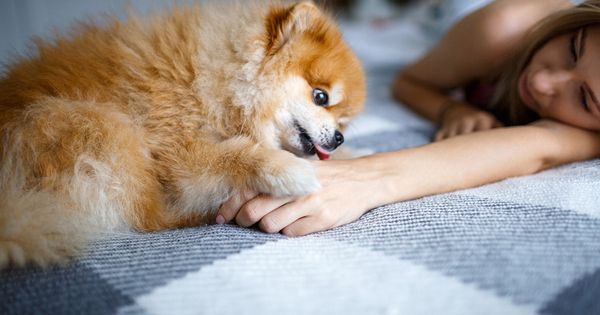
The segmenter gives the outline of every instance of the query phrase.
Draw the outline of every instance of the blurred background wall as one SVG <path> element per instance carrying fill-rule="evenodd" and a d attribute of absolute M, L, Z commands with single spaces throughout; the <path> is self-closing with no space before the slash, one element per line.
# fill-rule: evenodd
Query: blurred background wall
<path fill-rule="evenodd" d="M 174 0 L 0 0 L 0 62 L 4 63 L 8 61 L 16 54 L 25 52 L 33 35 L 44 37 L 52 34 L 53 30 L 66 30 L 76 19 L 85 20 L 102 13 L 111 13 L 124 18 L 129 5 L 142 12 L 161 7 L 172 2 Z"/>
<path fill-rule="evenodd" d="M 142 12 L 160 8 L 173 2 L 187 2 L 195 0 L 0 0 L 0 65 L 9 62 L 16 55 L 26 52 L 32 36 L 46 37 L 52 34 L 53 30 L 66 30 L 76 19 L 85 20 L 103 13 L 115 14 L 120 17 L 125 17 L 128 5 Z M 411 0 L 315 0 L 318 2 L 322 2 L 339 16 L 352 17 L 356 19 L 371 15 L 393 15 L 394 4 L 403 5 Z"/>

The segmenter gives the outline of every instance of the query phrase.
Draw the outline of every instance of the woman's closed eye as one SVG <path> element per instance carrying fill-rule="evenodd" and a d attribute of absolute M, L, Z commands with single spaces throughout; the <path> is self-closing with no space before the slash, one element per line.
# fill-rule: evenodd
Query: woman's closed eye
<path fill-rule="evenodd" d="M 588 104 L 586 92 L 583 86 L 581 86 L 580 89 L 579 94 L 580 92 L 580 101 L 582 106 L 585 110 L 589 112 L 589 104 Z"/>
<path fill-rule="evenodd" d="M 569 48 L 573 64 L 575 66 L 580 57 L 582 41 L 582 36 L 583 28 L 577 32 L 573 34 L 573 35 L 570 39 Z M 579 101 L 584 110 L 589 111 L 589 106 L 585 89 L 583 85 L 580 85 L 579 89 L 578 94 Z"/>

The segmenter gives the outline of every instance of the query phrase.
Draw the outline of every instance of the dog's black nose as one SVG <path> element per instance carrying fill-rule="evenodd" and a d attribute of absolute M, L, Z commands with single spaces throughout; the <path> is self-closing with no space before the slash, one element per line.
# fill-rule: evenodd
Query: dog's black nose
<path fill-rule="evenodd" d="M 336 130 L 334 135 L 335 147 L 336 148 L 343 144 L 344 142 L 344 137 L 342 133 L 337 130 Z"/>
<path fill-rule="evenodd" d="M 331 151 L 335 150 L 337 148 L 344 143 L 344 137 L 342 133 L 340 131 L 336 130 L 333 137 L 325 144 L 323 146 L 326 150 Z"/>

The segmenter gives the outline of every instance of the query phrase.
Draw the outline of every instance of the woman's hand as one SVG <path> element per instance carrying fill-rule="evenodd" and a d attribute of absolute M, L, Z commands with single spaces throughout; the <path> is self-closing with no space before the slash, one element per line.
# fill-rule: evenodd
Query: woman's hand
<path fill-rule="evenodd" d="M 313 162 L 322 186 L 320 191 L 301 197 L 292 197 L 276 198 L 251 192 L 245 192 L 231 198 L 220 207 L 217 217 L 217 223 L 221 224 L 234 221 L 240 226 L 247 227 L 257 224 L 261 230 L 270 233 L 280 232 L 289 236 L 299 236 L 329 229 L 355 221 L 367 211 L 380 204 L 380 198 L 385 197 L 385 189 L 376 186 L 382 182 L 377 174 L 376 167 L 369 166 L 365 159 L 330 161 L 325 162 L 317 161 Z"/>
<path fill-rule="evenodd" d="M 459 102 L 451 102 L 442 112 L 439 118 L 441 126 L 434 138 L 434 141 L 438 141 L 460 135 L 480 131 L 487 130 L 502 126 L 502 123 L 497 120 L 492 114 L 482 110 L 480 110 L 468 104 Z"/>

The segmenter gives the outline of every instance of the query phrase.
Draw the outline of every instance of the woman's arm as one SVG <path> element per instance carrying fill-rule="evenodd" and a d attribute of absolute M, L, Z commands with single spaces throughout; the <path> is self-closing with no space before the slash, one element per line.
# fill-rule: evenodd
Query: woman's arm
<path fill-rule="evenodd" d="M 492 183 L 509 177 L 531 174 L 560 164 L 589 159 L 600 156 L 600 135 L 551 121 L 542 121 L 532 125 L 497 129 L 465 135 L 415 148 L 374 155 L 354 160 L 314 162 L 323 187 L 321 191 L 299 198 L 275 198 L 253 194 L 231 199 L 219 211 L 219 223 L 235 220 L 240 226 L 248 226 L 258 223 L 259 228 L 267 232 L 282 232 L 288 235 L 303 235 L 331 228 L 352 222 L 371 209 L 385 204 Z"/>
<path fill-rule="evenodd" d="M 562 164 L 594 158 L 600 156 L 600 134 L 583 130 L 552 121 L 544 120 L 531 125 L 497 129 L 462 136 L 416 148 L 366 157 L 364 162 L 372 164 L 379 169 L 381 179 L 385 179 L 387 188 L 385 193 L 388 197 L 380 199 L 384 203 L 399 200 L 407 200 L 434 194 L 449 192 L 461 189 L 474 187 L 498 181 L 510 177 L 532 174 Z M 391 164 L 397 164 L 397 167 L 389 168 Z"/>

